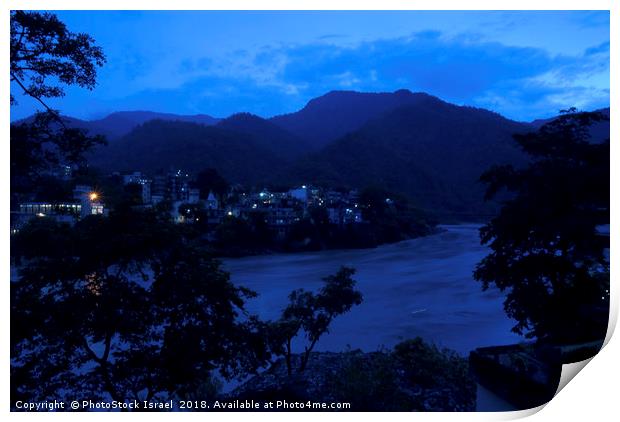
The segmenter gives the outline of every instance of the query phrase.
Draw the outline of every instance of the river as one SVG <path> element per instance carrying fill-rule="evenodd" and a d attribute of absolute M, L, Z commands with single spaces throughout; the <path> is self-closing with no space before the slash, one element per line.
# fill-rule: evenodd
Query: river
<path fill-rule="evenodd" d="M 248 310 L 265 319 L 276 319 L 287 302 L 287 295 L 294 289 L 317 290 L 322 284 L 321 278 L 336 272 L 341 265 L 353 266 L 357 271 L 354 277 L 363 296 L 363 303 L 333 321 L 329 332 L 317 343 L 316 350 L 329 351 L 342 351 L 348 348 L 374 351 L 384 347 L 390 348 L 402 340 L 418 336 L 439 346 L 452 349 L 465 356 L 476 347 L 516 343 L 523 339 L 510 331 L 513 322 L 506 317 L 503 308 L 504 294 L 493 288 L 483 292 L 480 284 L 471 276 L 476 265 L 490 250 L 479 245 L 478 224 L 440 225 L 441 232 L 433 235 L 369 249 L 353 250 L 335 250 L 307 253 L 266 255 L 224 260 L 224 269 L 230 272 L 233 283 L 250 288 L 258 293 L 258 297 L 248 302 Z M 302 343 L 298 342 L 294 347 L 299 351 Z"/>

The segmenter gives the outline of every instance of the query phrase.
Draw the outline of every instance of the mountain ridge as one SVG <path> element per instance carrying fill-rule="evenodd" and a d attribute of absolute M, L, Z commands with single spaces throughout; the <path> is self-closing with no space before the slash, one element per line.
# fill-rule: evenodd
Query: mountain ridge
<path fill-rule="evenodd" d="M 89 163 L 106 171 L 139 170 L 149 172 L 177 167 L 193 173 L 212 166 L 231 182 L 258 186 L 315 184 L 348 188 L 362 188 L 369 185 L 379 185 L 410 198 L 418 207 L 448 213 L 493 213 L 493 204 L 483 204 L 484 187 L 478 181 L 481 174 L 493 165 L 504 164 L 520 165 L 528 161 L 513 139 L 514 134 L 536 129 L 546 121 L 516 122 L 487 109 L 451 104 L 429 94 L 400 90 L 392 93 L 361 93 L 353 91 L 333 91 L 312 100 L 297 112 L 267 119 L 248 113 L 236 113 L 223 119 L 189 117 L 185 122 L 176 115 L 164 114 L 164 119 L 147 120 L 158 113 L 136 112 L 132 114 L 113 114 L 110 119 L 136 125 L 128 132 L 89 154 Z M 609 122 L 597 127 L 596 138 L 609 137 Z"/>
<path fill-rule="evenodd" d="M 308 141 L 316 150 L 360 127 L 372 118 L 403 105 L 425 102 L 444 102 L 438 98 L 426 93 L 414 93 L 404 88 L 393 92 L 376 92 L 370 93 L 354 91 L 331 91 L 319 97 L 312 99 L 301 109 L 295 112 L 272 117 L 270 120 L 296 135 Z"/>
<path fill-rule="evenodd" d="M 97 119 L 88 120 L 76 118 L 71 116 L 61 115 L 62 120 L 69 126 L 86 130 L 89 135 L 104 135 L 109 140 L 115 140 L 127 134 L 137 126 L 151 120 L 181 121 L 197 123 L 207 125 L 213 125 L 218 123 L 221 119 L 205 114 L 188 115 L 140 110 L 133 111 L 119 111 L 113 112 L 101 118 Z M 18 124 L 25 121 L 31 121 L 34 116 L 29 117 L 12 123 L 13 124 Z"/>

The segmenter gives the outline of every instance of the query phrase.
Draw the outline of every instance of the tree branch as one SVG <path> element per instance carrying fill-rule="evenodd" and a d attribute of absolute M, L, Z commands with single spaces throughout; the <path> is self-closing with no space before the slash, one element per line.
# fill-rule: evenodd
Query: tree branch
<path fill-rule="evenodd" d="M 50 114 L 61 124 L 64 129 L 68 129 L 57 111 L 48 106 L 40 97 L 32 93 L 12 71 L 11 74 L 11 80 L 16 82 L 23 90 L 25 94 L 36 100 L 43 105 Z"/>

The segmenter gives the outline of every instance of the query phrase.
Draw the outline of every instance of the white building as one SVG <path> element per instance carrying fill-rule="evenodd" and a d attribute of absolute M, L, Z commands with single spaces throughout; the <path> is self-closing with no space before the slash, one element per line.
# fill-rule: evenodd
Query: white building
<path fill-rule="evenodd" d="M 207 197 L 206 204 L 206 208 L 209 209 L 214 210 L 219 208 L 219 202 L 212 192 L 209 192 L 208 199 Z"/>
<path fill-rule="evenodd" d="M 95 215 L 104 214 L 104 205 L 101 201 L 100 194 L 93 190 L 92 186 L 84 185 L 77 185 L 73 191 L 73 196 L 76 201 L 78 201 L 81 206 L 80 212 L 80 216 L 83 217 L 90 215 Z"/>
<path fill-rule="evenodd" d="M 307 204 L 309 196 L 307 186 L 303 185 L 302 187 L 295 189 L 289 190 L 289 195 L 293 198 L 298 200 L 304 203 L 305 204 Z"/>

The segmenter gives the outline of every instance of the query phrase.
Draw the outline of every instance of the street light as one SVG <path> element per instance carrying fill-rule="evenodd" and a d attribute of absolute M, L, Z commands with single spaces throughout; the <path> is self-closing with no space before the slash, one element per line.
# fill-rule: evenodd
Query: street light
<path fill-rule="evenodd" d="M 92 201 L 93 201 L 97 200 L 98 196 L 99 195 L 95 192 L 91 192 L 89 195 L 89 199 Z"/>

